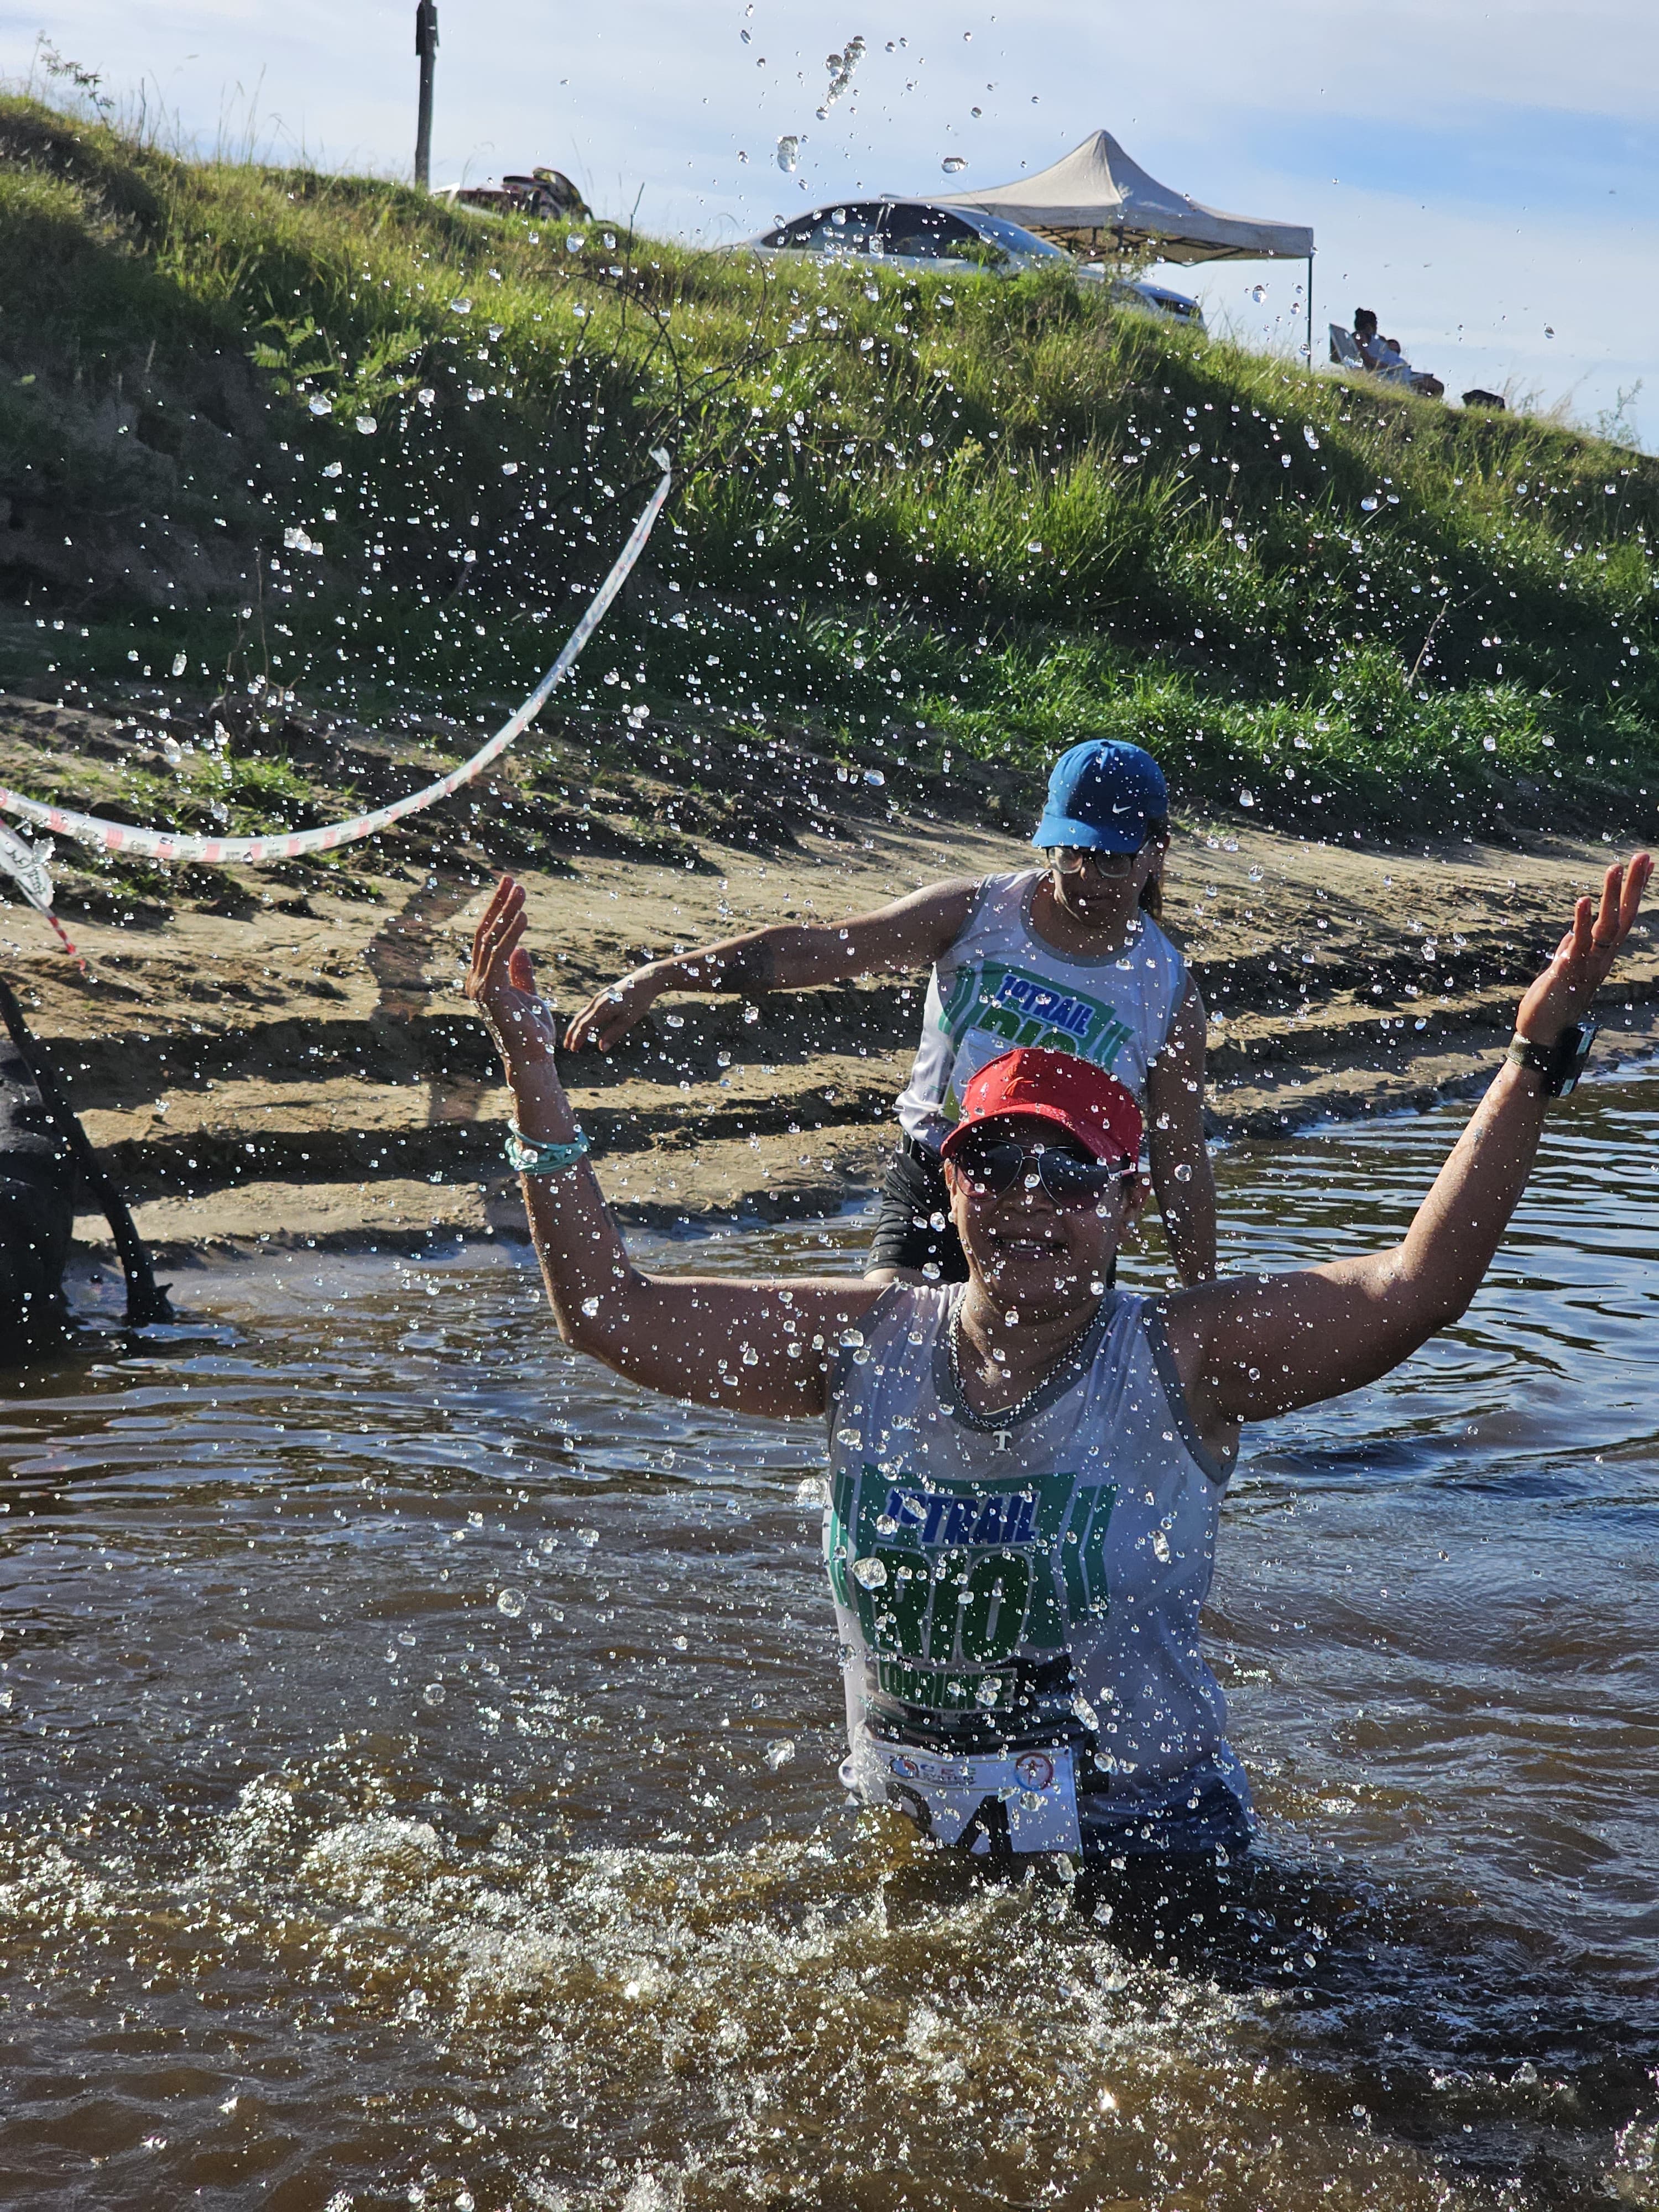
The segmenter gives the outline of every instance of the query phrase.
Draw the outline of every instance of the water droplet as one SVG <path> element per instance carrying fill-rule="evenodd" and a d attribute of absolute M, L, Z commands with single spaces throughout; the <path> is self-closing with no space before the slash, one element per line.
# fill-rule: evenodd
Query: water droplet
<path fill-rule="evenodd" d="M 1152 1537 L 1152 1548 L 1160 1563 L 1168 1564 L 1170 1557 L 1170 1550 L 1167 1536 L 1161 1528 L 1154 1531 Z"/>
<path fill-rule="evenodd" d="M 188 665 L 187 654 L 182 651 L 174 655 L 171 668 L 172 674 L 175 678 L 183 676 L 186 672 Z"/>
<path fill-rule="evenodd" d="M 765 1755 L 767 1765 L 775 1771 L 794 1759 L 796 1749 L 794 1742 L 788 1739 L 776 1739 L 768 1745 Z"/>
<path fill-rule="evenodd" d="M 356 427 L 360 434 L 367 436 L 374 434 L 377 429 L 377 420 L 373 415 L 362 414 L 356 416 Z"/>
<path fill-rule="evenodd" d="M 417 391 L 416 397 L 417 404 L 424 410 L 429 410 L 434 405 L 436 396 L 435 390 L 429 386 L 423 386 Z"/>
<path fill-rule="evenodd" d="M 1007 1325 L 1012 1327 L 1017 1325 L 1019 1319 L 1018 1309 L 1010 1308 L 1005 1315 L 1005 1319 Z"/>
<path fill-rule="evenodd" d="M 1547 338 L 1553 339 L 1555 334 L 1553 328 L 1547 325 L 1543 333 Z"/>
<path fill-rule="evenodd" d="M 514 1619 L 520 1617 L 525 1611 L 526 1601 L 522 1593 L 514 1589 L 501 1589 L 495 1600 L 497 1610 L 507 1618 Z"/>
<path fill-rule="evenodd" d="M 934 442 L 933 433 L 924 431 L 920 437 L 919 443 L 924 448 L 931 448 Z"/>
<path fill-rule="evenodd" d="M 866 785 L 875 787 L 884 787 L 886 780 L 884 772 L 875 769 L 869 769 L 865 771 L 864 781 Z"/>
<path fill-rule="evenodd" d="M 462 315 L 469 314 L 471 311 L 472 302 L 469 296 L 463 295 L 452 300 L 450 305 L 452 311 Z"/>
<path fill-rule="evenodd" d="M 872 1590 L 884 1588 L 889 1581 L 888 1571 L 884 1562 L 878 1557 L 868 1557 L 854 1562 L 852 1570 L 854 1579 L 865 1589 Z"/>
<path fill-rule="evenodd" d="M 596 1296 L 592 1296 L 581 1301 L 581 1310 L 584 1316 L 590 1317 L 596 1316 L 599 1309 L 599 1298 Z"/>
<path fill-rule="evenodd" d="M 942 170 L 945 174 L 954 175 L 962 172 L 967 166 L 966 157 L 957 155 L 945 156 L 941 164 Z"/>
<path fill-rule="evenodd" d="M 422 1692 L 422 1702 L 429 1707 L 436 1707 L 443 1703 L 446 1694 L 445 1686 L 441 1682 L 434 1682 L 428 1685 Z"/>
<path fill-rule="evenodd" d="M 599 1541 L 599 1533 L 598 1529 L 591 1527 L 579 1529 L 577 1533 L 577 1540 L 584 1548 L 591 1550 L 597 1547 Z"/>
<path fill-rule="evenodd" d="M 775 158 L 778 167 L 785 173 L 794 173 L 798 165 L 800 142 L 797 135 L 787 134 L 779 137 L 776 143 Z"/>
<path fill-rule="evenodd" d="M 321 417 L 331 415 L 332 411 L 332 402 L 323 395 L 318 394 L 312 397 L 307 403 L 309 412 L 314 416 Z"/>
<path fill-rule="evenodd" d="M 1251 287 L 1249 295 L 1254 303 L 1261 304 L 1267 296 L 1267 288 L 1266 284 L 1259 283 Z"/>
<path fill-rule="evenodd" d="M 1239 796 L 1239 804 L 1243 808 L 1253 808 L 1255 803 L 1254 795 L 1249 790 L 1241 790 Z"/>
<path fill-rule="evenodd" d="M 985 1677 L 975 1691 L 975 1701 L 979 1705 L 988 1708 L 995 1706 L 1000 1699 L 1003 1686 L 1002 1679 L 993 1675 Z"/>
<path fill-rule="evenodd" d="M 1190 1182 L 1193 1171 L 1190 1164 L 1184 1162 L 1177 1164 L 1174 1172 L 1176 1181 L 1183 1183 Z"/>
<path fill-rule="evenodd" d="M 899 1524 L 896 1518 L 884 1512 L 876 1516 L 875 1527 L 878 1534 L 883 1536 L 890 1536 L 897 1533 Z"/>
<path fill-rule="evenodd" d="M 1263 879 L 1263 872 L 1259 865 L 1252 865 L 1249 872 L 1249 879 L 1253 883 L 1258 883 Z"/>
<path fill-rule="evenodd" d="M 566 241 L 567 251 L 574 254 L 580 252 L 585 246 L 587 241 L 585 234 L 573 232 L 568 235 Z"/>
<path fill-rule="evenodd" d="M 504 476 L 510 477 L 518 474 L 520 464 L 513 459 L 501 464 L 501 472 Z"/>

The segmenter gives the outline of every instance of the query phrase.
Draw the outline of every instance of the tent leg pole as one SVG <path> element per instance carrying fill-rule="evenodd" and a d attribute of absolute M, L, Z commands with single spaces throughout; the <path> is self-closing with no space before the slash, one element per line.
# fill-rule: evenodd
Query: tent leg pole
<path fill-rule="evenodd" d="M 1313 301 L 1313 276 L 1314 258 L 1311 252 L 1308 258 L 1307 308 L 1307 362 L 1311 374 L 1314 366 L 1313 346 L 1314 321 Z"/>

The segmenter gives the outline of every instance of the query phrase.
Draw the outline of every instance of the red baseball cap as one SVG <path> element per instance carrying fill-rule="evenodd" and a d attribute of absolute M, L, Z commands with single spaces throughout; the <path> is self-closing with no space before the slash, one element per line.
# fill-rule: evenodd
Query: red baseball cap
<path fill-rule="evenodd" d="M 1051 1121 L 1076 1138 L 1096 1159 L 1119 1158 L 1132 1164 L 1139 1159 L 1144 1120 L 1133 1097 L 1123 1084 L 1088 1060 L 1048 1048 L 1024 1048 L 1010 1050 L 981 1067 L 965 1087 L 960 1117 L 940 1146 L 947 1158 L 971 1127 L 997 1117 L 1027 1116 Z"/>

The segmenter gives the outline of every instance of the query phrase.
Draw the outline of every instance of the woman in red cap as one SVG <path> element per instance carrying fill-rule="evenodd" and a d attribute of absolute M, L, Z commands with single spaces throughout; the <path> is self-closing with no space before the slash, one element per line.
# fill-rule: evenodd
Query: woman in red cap
<path fill-rule="evenodd" d="M 607 1052 L 665 991 L 762 994 L 801 989 L 876 972 L 932 968 L 912 1074 L 896 1103 L 902 1135 L 881 1189 L 866 1272 L 877 1283 L 964 1280 L 968 1271 L 942 1175 L 941 1148 L 974 1072 L 1014 1045 L 1049 1047 L 1089 1060 L 1118 1077 L 1143 1104 L 1152 1125 L 1149 1170 L 1176 1272 L 1190 1285 L 1216 1272 L 1214 1181 L 1203 1130 L 1206 1012 L 1183 955 L 1160 927 L 1162 873 L 1168 848 L 1168 793 L 1162 770 L 1145 749 L 1120 740 L 1085 740 L 1069 748 L 1053 763 L 1044 813 L 1031 837 L 1046 866 L 933 884 L 845 923 L 776 925 L 639 969 L 599 994 L 568 1025 L 567 1049 L 593 1043 Z"/>
<path fill-rule="evenodd" d="M 869 1802 L 899 1803 L 937 1840 L 982 1854 L 1068 1852 L 1090 1857 L 1235 1851 L 1251 1832 L 1249 1784 L 1224 1737 L 1224 1702 L 1199 1649 L 1220 1503 L 1245 1424 L 1344 1393 L 1385 1373 L 1467 1308 L 1527 1182 L 1548 1101 L 1577 1081 L 1594 1029 L 1583 1019 L 1635 918 L 1652 864 L 1641 855 L 1607 872 L 1599 906 L 1583 897 L 1553 959 L 1522 1000 L 1514 1043 L 1400 1245 L 1294 1273 L 1224 1279 L 1151 1301 L 1109 1287 L 1118 1243 L 1139 1206 L 1141 1114 L 1124 1086 L 1089 1060 L 1043 1048 L 1015 1048 L 975 1071 L 943 1148 L 943 1173 L 969 1271 L 963 1285 L 651 1277 L 635 1268 L 605 1204 L 556 1069 L 554 1016 L 533 992 L 521 889 L 504 878 L 477 927 L 467 989 L 496 1035 L 515 1106 L 507 1156 L 521 1171 L 532 1231 L 561 1336 L 645 1386 L 759 1415 L 828 1417 L 832 1474 L 824 1544 L 846 1665 L 850 1785 Z"/>

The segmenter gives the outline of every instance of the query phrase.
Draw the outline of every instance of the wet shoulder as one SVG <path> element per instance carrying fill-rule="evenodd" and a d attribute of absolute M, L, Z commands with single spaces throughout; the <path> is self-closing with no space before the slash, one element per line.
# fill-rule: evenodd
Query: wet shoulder
<path fill-rule="evenodd" d="M 1008 939 L 1024 940 L 1028 935 L 1024 908 L 1031 884 L 1040 877 L 1041 871 L 1029 869 L 990 874 L 980 879 L 966 921 L 949 951 L 950 963 L 958 965 L 966 957 L 993 944 L 1005 946 Z"/>
<path fill-rule="evenodd" d="M 948 1316 L 952 1292 L 948 1285 L 898 1284 L 887 1286 L 860 1327 L 847 1329 L 833 1349 L 829 1373 L 829 1394 L 832 1425 L 836 1407 L 848 1400 L 865 1397 L 894 1370 L 910 1365 L 925 1373 L 939 1333 Z"/>

